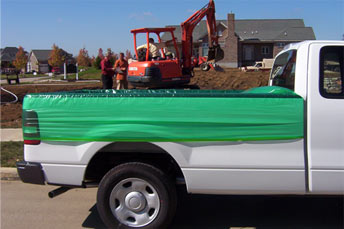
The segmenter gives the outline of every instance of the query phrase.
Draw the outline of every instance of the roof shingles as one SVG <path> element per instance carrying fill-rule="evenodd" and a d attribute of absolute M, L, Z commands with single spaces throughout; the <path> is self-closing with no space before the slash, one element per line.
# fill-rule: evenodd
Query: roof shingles
<path fill-rule="evenodd" d="M 47 61 L 50 57 L 51 51 L 53 50 L 32 50 L 32 52 L 35 56 L 39 62 Z"/>
<path fill-rule="evenodd" d="M 255 20 L 235 20 L 235 32 L 241 41 L 247 40 L 251 40 L 253 39 L 263 41 L 292 41 L 313 40 L 315 39 L 315 35 L 311 27 L 305 27 L 304 23 L 302 19 L 259 19 Z M 193 40 L 197 41 L 201 39 L 208 34 L 207 33 L 206 20 L 202 20 L 195 28 L 193 34 Z M 181 41 L 181 27 L 176 25 L 167 27 L 176 27 L 175 34 L 178 41 Z M 162 37 L 163 40 L 167 40 L 171 39 L 169 34 L 164 34 Z M 218 20 L 217 22 L 227 26 L 227 20 Z"/>
<path fill-rule="evenodd" d="M 48 61 L 48 60 L 50 57 L 52 50 L 32 50 L 31 52 L 33 53 L 39 62 L 44 62 Z M 62 55 L 66 56 L 64 57 L 72 58 L 72 54 L 67 53 L 67 52 L 62 49 Z"/>
<path fill-rule="evenodd" d="M 16 56 L 16 52 L 17 53 L 19 49 L 15 47 L 5 47 L 5 48 L 1 50 L 1 61 L 7 61 L 11 62 L 15 60 Z"/>

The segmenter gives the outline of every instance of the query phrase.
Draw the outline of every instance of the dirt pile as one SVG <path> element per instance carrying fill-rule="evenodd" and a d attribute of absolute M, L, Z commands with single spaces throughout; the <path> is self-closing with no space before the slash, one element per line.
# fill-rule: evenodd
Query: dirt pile
<path fill-rule="evenodd" d="M 197 85 L 202 89 L 206 89 L 211 90 L 209 89 L 222 90 L 246 90 L 246 89 L 268 85 L 269 72 L 259 72 L 261 71 L 253 72 L 242 72 L 238 69 L 225 69 L 221 71 L 217 71 L 209 70 L 208 72 L 204 72 L 197 69 L 195 72 L 195 76 L 192 78 L 191 83 Z"/>
<path fill-rule="evenodd" d="M 196 69 L 195 71 L 195 75 L 192 79 L 190 84 L 194 85 L 198 85 L 200 89 L 207 90 L 213 89 L 216 90 L 244 90 L 255 87 L 266 86 L 268 83 L 268 72 L 250 72 L 244 73 L 237 69 L 226 69 L 222 71 L 218 71 L 210 70 L 206 72 Z M 85 89 L 101 89 L 101 83 L 85 84 L 81 85 L 77 83 L 69 83 L 71 84 L 55 85 L 57 84 L 51 85 L 47 84 L 43 85 L 35 84 L 28 84 L 3 86 L 4 88 L 12 92 L 18 96 L 19 101 L 14 104 L 1 104 L 1 128 L 21 127 L 22 102 L 25 95 L 31 93 L 51 92 L 62 91 L 67 91 Z M 1 103 L 15 100 L 13 96 L 1 90 Z"/>

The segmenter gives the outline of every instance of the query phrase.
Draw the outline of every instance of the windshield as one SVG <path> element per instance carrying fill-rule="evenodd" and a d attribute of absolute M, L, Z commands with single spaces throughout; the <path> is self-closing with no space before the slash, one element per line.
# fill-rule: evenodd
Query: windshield
<path fill-rule="evenodd" d="M 255 67 L 262 67 L 262 63 L 259 62 L 255 64 Z"/>
<path fill-rule="evenodd" d="M 294 90 L 295 73 L 296 61 L 296 50 L 290 50 L 278 56 L 275 61 L 271 73 L 272 86 L 277 86 L 284 87 L 289 89 Z"/>

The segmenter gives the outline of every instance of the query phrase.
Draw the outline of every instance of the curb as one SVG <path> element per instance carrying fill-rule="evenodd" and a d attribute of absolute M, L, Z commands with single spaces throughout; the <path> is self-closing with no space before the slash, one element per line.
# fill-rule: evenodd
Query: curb
<path fill-rule="evenodd" d="M 18 141 L 23 141 L 23 137 L 22 128 L 2 128 L 0 129 L 1 133 L 1 142 Z"/>
<path fill-rule="evenodd" d="M 19 176 L 18 175 L 17 170 L 16 168 L 0 167 L 1 180 L 7 180 L 9 181 L 20 180 Z"/>

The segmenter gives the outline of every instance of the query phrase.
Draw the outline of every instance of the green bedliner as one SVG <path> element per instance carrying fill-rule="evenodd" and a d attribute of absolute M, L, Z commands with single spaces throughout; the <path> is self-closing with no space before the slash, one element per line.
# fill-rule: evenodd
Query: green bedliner
<path fill-rule="evenodd" d="M 68 92 L 60 92 L 32 94 L 25 96 L 23 107 L 24 112 L 32 110 L 37 113 L 39 128 L 23 125 L 24 140 L 73 141 L 143 141 L 170 142 L 193 141 L 245 141 L 295 139 L 303 138 L 303 99 L 292 91 L 288 89 L 277 87 L 262 87 L 244 91 L 190 90 L 84 90 Z M 39 134 L 31 134 L 38 130 Z"/>

